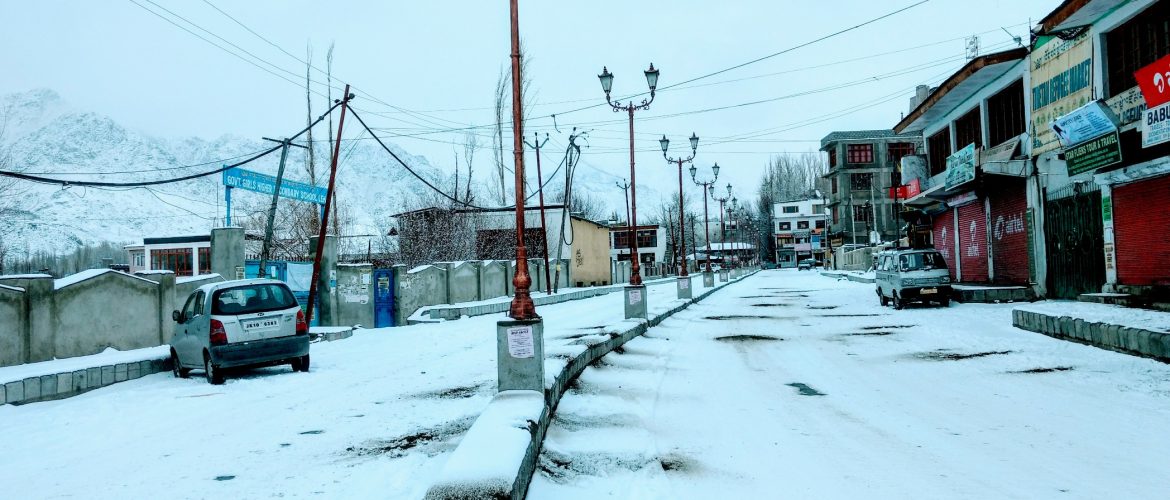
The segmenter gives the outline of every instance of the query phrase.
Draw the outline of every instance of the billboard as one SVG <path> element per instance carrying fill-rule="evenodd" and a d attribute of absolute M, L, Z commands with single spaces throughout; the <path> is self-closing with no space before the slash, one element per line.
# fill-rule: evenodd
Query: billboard
<path fill-rule="evenodd" d="M 975 144 L 971 143 L 946 158 L 945 183 L 945 189 L 949 190 L 964 183 L 974 180 L 975 176 Z"/>
<path fill-rule="evenodd" d="M 1063 40 L 1054 36 L 1042 36 L 1037 39 L 1030 58 L 1030 74 L 1032 102 L 1031 120 L 1034 133 L 1032 154 L 1036 155 L 1059 148 L 1061 144 L 1050 126 L 1056 118 L 1066 114 L 1092 100 L 1092 56 L 1093 50 L 1090 35 L 1087 31 L 1070 40 Z"/>
<path fill-rule="evenodd" d="M 231 168 L 223 172 L 223 182 L 225 186 L 247 190 L 269 195 L 273 194 L 276 184 L 276 177 L 239 168 Z M 280 196 L 285 198 L 319 204 L 324 204 L 327 196 L 327 188 L 314 186 L 309 184 L 282 179 L 281 183 Z"/>

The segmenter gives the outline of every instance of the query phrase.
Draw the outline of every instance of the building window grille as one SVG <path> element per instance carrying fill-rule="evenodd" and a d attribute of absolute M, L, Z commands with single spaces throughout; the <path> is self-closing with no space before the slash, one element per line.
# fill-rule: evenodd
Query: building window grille
<path fill-rule="evenodd" d="M 982 133 L 980 111 L 980 107 L 976 107 L 955 121 L 956 143 L 957 147 L 962 148 L 969 144 L 974 143 L 976 148 L 982 148 Z"/>
<path fill-rule="evenodd" d="M 991 97 L 987 103 L 989 138 L 991 145 L 998 145 L 1023 133 L 1025 129 L 1024 100 L 1024 94 L 1023 81 L 1019 80 Z"/>
<path fill-rule="evenodd" d="M 916 154 L 916 148 L 914 143 L 890 143 L 887 147 L 887 160 L 889 164 L 893 165 L 898 163 L 902 157 Z"/>
<path fill-rule="evenodd" d="M 1132 19 L 1111 31 L 1105 34 L 1106 84 L 1108 97 L 1112 97 L 1137 85 L 1134 72 L 1152 63 L 1170 52 L 1170 2 L 1156 2 Z"/>
<path fill-rule="evenodd" d="M 871 173 L 861 173 L 859 174 L 853 174 L 850 176 L 851 180 L 851 190 L 871 190 L 873 174 Z"/>
<path fill-rule="evenodd" d="M 949 137 L 949 129 L 946 128 L 933 135 L 928 139 L 929 153 L 928 158 L 931 176 L 937 175 L 945 171 L 946 165 L 946 159 L 951 153 L 951 149 Z"/>
<path fill-rule="evenodd" d="M 847 144 L 847 162 L 853 164 L 865 164 L 874 162 L 874 148 L 873 144 Z"/>

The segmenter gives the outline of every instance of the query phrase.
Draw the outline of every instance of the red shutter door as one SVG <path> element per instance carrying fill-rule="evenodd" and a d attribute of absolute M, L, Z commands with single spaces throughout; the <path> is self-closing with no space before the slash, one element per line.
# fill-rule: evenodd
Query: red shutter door
<path fill-rule="evenodd" d="M 958 279 L 963 282 L 988 282 L 988 267 L 986 243 L 986 220 L 983 199 L 979 198 L 975 201 L 957 208 L 959 241 L 959 251 L 961 267 L 961 275 Z"/>
<path fill-rule="evenodd" d="M 1170 238 L 1165 229 L 1170 226 L 1170 175 L 1116 187 L 1112 191 L 1115 251 L 1118 283 L 1126 285 L 1170 285 Z"/>
<path fill-rule="evenodd" d="M 949 208 L 944 212 L 933 217 L 933 242 L 934 248 L 942 254 L 950 270 L 951 277 L 955 279 L 954 244 L 954 220 L 953 211 Z"/>
<path fill-rule="evenodd" d="M 997 180 L 988 183 L 988 196 L 990 207 L 990 221 L 992 256 L 995 279 L 996 283 L 1027 284 L 1029 280 L 1026 217 L 1027 206 L 1025 185 L 1022 180 L 1012 179 Z"/>

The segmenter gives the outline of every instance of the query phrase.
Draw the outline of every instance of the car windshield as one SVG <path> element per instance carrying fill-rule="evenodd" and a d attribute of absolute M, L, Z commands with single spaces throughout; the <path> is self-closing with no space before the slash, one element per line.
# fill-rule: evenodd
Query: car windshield
<path fill-rule="evenodd" d="M 212 297 L 212 315 L 233 315 L 262 312 L 285 309 L 297 306 L 296 299 L 285 285 L 276 283 L 263 283 L 217 290 Z"/>
<path fill-rule="evenodd" d="M 924 253 L 911 253 L 902 255 L 899 259 L 900 267 L 901 271 L 910 271 L 940 269 L 947 269 L 947 265 L 941 254 L 934 252 L 928 252 Z"/>

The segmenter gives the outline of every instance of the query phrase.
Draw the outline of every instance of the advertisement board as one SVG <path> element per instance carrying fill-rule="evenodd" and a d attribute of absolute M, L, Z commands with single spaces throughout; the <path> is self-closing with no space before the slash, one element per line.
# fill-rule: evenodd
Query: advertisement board
<path fill-rule="evenodd" d="M 1065 150 L 1066 164 L 1069 176 L 1071 176 L 1090 171 L 1106 166 L 1118 163 L 1122 160 L 1118 133 L 1115 131 L 1072 147 Z"/>
<path fill-rule="evenodd" d="M 1059 148 L 1060 143 L 1050 125 L 1057 117 L 1064 115 L 1092 100 L 1092 46 L 1089 30 L 1070 40 L 1063 40 L 1054 36 L 1042 36 L 1037 38 L 1030 59 L 1030 74 L 1032 102 L 1031 119 L 1034 132 L 1032 154 L 1036 155 Z"/>
<path fill-rule="evenodd" d="M 1170 102 L 1167 102 L 1144 112 L 1144 118 L 1142 122 L 1142 147 L 1145 148 L 1170 141 Z"/>
<path fill-rule="evenodd" d="M 1062 116 L 1057 117 L 1050 126 L 1059 139 L 1061 144 L 1066 148 L 1097 138 L 1117 130 L 1116 119 L 1112 111 L 1100 101 L 1092 101 Z"/>
<path fill-rule="evenodd" d="M 947 157 L 946 161 L 945 184 L 945 189 L 949 190 L 964 183 L 974 180 L 975 176 L 975 144 L 971 143 Z"/>
<path fill-rule="evenodd" d="M 1170 102 L 1170 55 L 1167 55 L 1133 73 L 1148 107 L 1153 108 Z"/>

